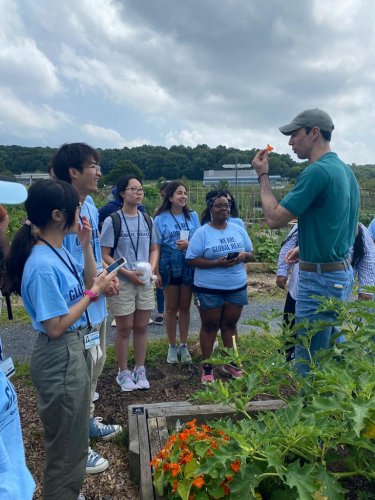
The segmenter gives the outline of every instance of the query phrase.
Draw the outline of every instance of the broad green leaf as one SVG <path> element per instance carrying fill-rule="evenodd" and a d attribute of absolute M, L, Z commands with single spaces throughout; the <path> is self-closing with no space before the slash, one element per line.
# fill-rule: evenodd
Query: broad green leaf
<path fill-rule="evenodd" d="M 312 474 L 314 470 L 314 465 L 310 464 L 306 464 L 301 467 L 298 462 L 293 462 L 295 463 L 290 464 L 285 474 L 285 483 L 291 488 L 295 487 L 298 493 L 299 500 L 311 500 L 312 495 L 316 490 L 316 486 L 313 480 Z"/>
<path fill-rule="evenodd" d="M 210 445 L 206 443 L 202 442 L 198 442 L 194 444 L 194 448 L 198 456 L 203 457 L 204 457 L 207 451 L 210 447 Z"/>
<path fill-rule="evenodd" d="M 193 478 L 196 474 L 200 467 L 200 466 L 196 460 L 194 459 L 191 460 L 191 461 L 186 464 L 184 472 L 186 478 Z"/>
<path fill-rule="evenodd" d="M 361 432 L 365 425 L 364 420 L 368 415 L 370 409 L 374 407 L 374 401 L 368 401 L 360 405 L 352 402 L 352 406 L 354 411 L 354 416 L 353 420 L 354 422 L 353 429 L 359 438 Z"/>
<path fill-rule="evenodd" d="M 181 497 L 182 500 L 187 500 L 189 499 L 190 491 L 192 483 L 192 480 L 188 479 L 184 479 L 179 481 L 178 482 L 177 491 Z"/>
<path fill-rule="evenodd" d="M 321 486 L 322 496 L 326 496 L 330 500 L 340 500 L 344 499 L 344 491 L 340 484 L 337 481 L 332 474 L 328 473 L 322 466 L 321 469 L 317 475 L 317 478 L 321 481 L 322 487 Z"/>
<path fill-rule="evenodd" d="M 161 473 L 155 473 L 154 476 L 153 483 L 156 491 L 159 496 L 163 496 L 164 490 L 164 473 L 162 470 Z"/>

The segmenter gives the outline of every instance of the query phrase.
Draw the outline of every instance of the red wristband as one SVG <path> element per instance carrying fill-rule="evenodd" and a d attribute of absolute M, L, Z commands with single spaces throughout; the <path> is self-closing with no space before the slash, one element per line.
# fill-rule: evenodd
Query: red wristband
<path fill-rule="evenodd" d="M 83 293 L 83 295 L 88 296 L 90 298 L 91 302 L 94 302 L 98 300 L 99 296 L 99 295 L 91 290 L 87 289 L 85 289 Z"/>

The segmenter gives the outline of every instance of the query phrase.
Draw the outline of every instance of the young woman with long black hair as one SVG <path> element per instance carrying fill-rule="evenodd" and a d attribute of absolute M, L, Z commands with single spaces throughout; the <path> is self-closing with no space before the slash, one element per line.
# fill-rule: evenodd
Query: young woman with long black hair
<path fill-rule="evenodd" d="M 167 183 L 165 198 L 155 214 L 155 225 L 159 233 L 160 256 L 159 263 L 159 270 L 161 277 L 165 300 L 165 314 L 166 328 L 169 344 L 167 363 L 174 364 L 178 362 L 191 363 L 191 357 L 187 346 L 188 330 L 189 330 L 193 280 L 193 269 L 185 261 L 185 254 L 188 247 L 190 238 L 200 225 L 197 213 L 189 209 L 187 202 L 187 194 L 185 185 L 181 181 L 177 180 Z M 179 312 L 179 322 L 180 345 L 177 349 L 176 339 L 177 321 L 176 316 Z"/>
<path fill-rule="evenodd" d="M 79 221 L 80 206 L 78 193 L 72 186 L 63 181 L 45 180 L 31 185 L 25 205 L 28 220 L 18 232 L 13 240 L 7 264 L 9 290 L 21 295 L 26 309 L 31 318 L 33 327 L 39 334 L 34 346 L 31 362 L 31 377 L 38 393 L 38 410 L 44 429 L 46 456 L 43 499 L 77 500 L 84 476 L 88 452 L 90 395 L 89 372 L 91 362 L 90 347 L 95 345 L 99 340 L 98 332 L 92 332 L 90 318 L 86 309 L 111 283 L 114 273 L 109 274 L 105 271 L 96 278 L 96 267 L 91 244 L 91 226 L 84 216 L 80 226 Z M 84 269 L 62 245 L 64 237 L 70 233 L 77 233 L 85 256 Z"/>

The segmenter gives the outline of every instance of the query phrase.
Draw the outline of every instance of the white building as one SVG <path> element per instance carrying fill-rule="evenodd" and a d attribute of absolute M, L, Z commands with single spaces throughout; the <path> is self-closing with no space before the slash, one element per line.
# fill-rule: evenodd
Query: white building
<path fill-rule="evenodd" d="M 236 183 L 240 185 L 258 184 L 258 176 L 254 170 L 246 169 L 237 169 L 237 171 L 234 169 L 226 170 L 210 170 L 204 171 L 204 175 L 203 182 L 204 186 L 213 186 L 217 184 L 222 181 L 226 182 L 230 185 L 235 185 Z M 272 184 L 281 185 L 284 183 L 284 179 L 279 175 L 270 175 L 270 181 Z"/>

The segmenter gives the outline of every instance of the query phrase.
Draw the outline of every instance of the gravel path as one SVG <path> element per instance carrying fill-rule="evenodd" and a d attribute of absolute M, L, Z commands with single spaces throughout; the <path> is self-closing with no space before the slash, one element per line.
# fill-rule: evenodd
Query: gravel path
<path fill-rule="evenodd" d="M 14 361 L 24 362 L 29 360 L 36 335 L 29 324 L 15 323 L 9 321 L 0 327 L 0 333 L 2 340 L 5 357 L 12 356 Z M 277 297 L 267 297 L 257 301 L 250 300 L 249 305 L 244 307 L 238 326 L 240 334 L 248 331 L 250 327 L 242 322 L 250 319 L 261 319 L 263 315 L 269 313 L 274 309 L 282 311 L 285 299 Z M 164 325 L 159 325 L 151 324 L 148 329 L 149 339 L 162 338 L 166 336 Z M 200 324 L 200 318 L 196 307 L 192 305 L 190 332 L 195 335 L 199 332 Z M 114 342 L 115 328 L 110 327 L 111 319 L 109 315 L 107 322 L 107 343 L 112 346 Z M 278 320 L 274 320 L 275 326 Z M 155 317 L 154 313 L 151 317 Z"/>

